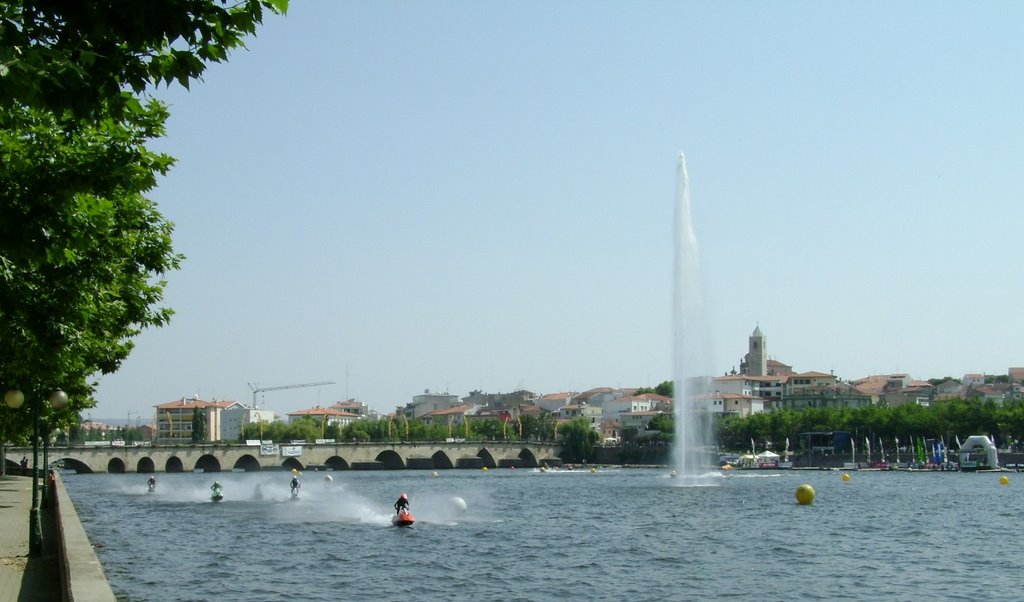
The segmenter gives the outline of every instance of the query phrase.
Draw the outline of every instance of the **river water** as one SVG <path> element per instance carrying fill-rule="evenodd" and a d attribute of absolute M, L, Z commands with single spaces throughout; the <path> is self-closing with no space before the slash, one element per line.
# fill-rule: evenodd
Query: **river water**
<path fill-rule="evenodd" d="M 416 600 L 794 600 L 1004 600 L 1018 597 L 1024 557 L 1020 552 L 1023 475 L 1009 474 L 1010 485 L 1000 485 L 998 474 L 851 472 L 847 482 L 835 471 L 740 471 L 703 480 L 704 486 L 683 486 L 663 470 L 641 469 L 541 472 L 525 469 L 439 471 L 305 472 L 300 499 L 289 501 L 289 472 L 158 474 L 157 492 L 146 494 L 145 475 L 71 474 L 62 477 L 119 601 Z M 402 491 L 408 492 L 417 523 L 407 530 L 389 525 L 392 503 Z M 800 483 L 812 484 L 818 495 L 810 506 L 798 506 L 793 494 Z M 225 501 L 209 502 L 209 487 L 215 478 L 224 485 Z"/>

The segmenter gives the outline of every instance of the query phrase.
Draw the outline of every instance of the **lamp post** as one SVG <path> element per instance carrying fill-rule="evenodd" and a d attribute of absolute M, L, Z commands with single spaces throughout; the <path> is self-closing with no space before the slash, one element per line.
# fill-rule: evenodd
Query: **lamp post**
<path fill-rule="evenodd" d="M 32 438 L 33 448 L 32 473 L 32 505 L 30 510 L 29 525 L 30 530 L 29 551 L 29 556 L 39 556 L 42 552 L 42 530 L 39 500 L 39 474 L 38 459 L 40 410 L 41 400 L 37 399 L 32 402 L 33 420 L 33 434 Z M 51 406 L 56 409 L 62 408 L 67 402 L 67 396 L 65 392 L 59 389 L 52 392 L 49 398 Z"/>
<path fill-rule="evenodd" d="M 11 409 L 15 410 L 21 407 L 24 401 L 24 394 L 19 390 L 8 390 L 5 394 L 4 399 L 5 405 Z M 4 465 L 4 472 L 6 472 L 6 450 L 5 446 L 6 442 L 6 432 L 3 436 L 4 440 L 0 444 L 4 444 L 3 454 L 0 454 L 0 460 Z"/>

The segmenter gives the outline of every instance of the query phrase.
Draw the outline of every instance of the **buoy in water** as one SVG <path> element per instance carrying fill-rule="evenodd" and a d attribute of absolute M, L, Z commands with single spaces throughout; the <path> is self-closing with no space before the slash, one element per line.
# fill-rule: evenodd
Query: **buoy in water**
<path fill-rule="evenodd" d="M 795 497 L 800 505 L 808 505 L 812 503 L 815 497 L 815 491 L 811 485 L 807 484 L 800 484 L 796 490 Z"/>
<path fill-rule="evenodd" d="M 1003 475 L 1004 476 L 1001 476 L 999 481 L 1001 485 L 1008 485 L 1009 483 L 1009 479 L 1007 476 Z"/>
<path fill-rule="evenodd" d="M 672 470 L 669 476 L 672 478 L 674 478 L 678 476 L 678 472 L 676 470 Z"/>
<path fill-rule="evenodd" d="M 439 476 L 437 472 L 435 471 L 433 471 L 432 474 L 432 478 L 437 478 Z"/>
<path fill-rule="evenodd" d="M 593 474 L 597 472 L 597 471 L 596 467 L 591 467 L 590 470 L 591 474 Z"/>
<path fill-rule="evenodd" d="M 851 480 L 851 478 L 849 474 L 847 473 L 843 473 L 842 477 L 841 477 L 844 482 L 847 482 Z"/>
<path fill-rule="evenodd" d="M 467 504 L 465 500 L 460 497 L 456 496 L 451 498 L 451 502 L 453 506 L 457 509 L 464 512 L 467 508 Z"/>
<path fill-rule="evenodd" d="M 482 466 L 482 472 L 486 473 L 487 471 L 488 473 L 488 469 L 485 465 L 483 468 Z"/>

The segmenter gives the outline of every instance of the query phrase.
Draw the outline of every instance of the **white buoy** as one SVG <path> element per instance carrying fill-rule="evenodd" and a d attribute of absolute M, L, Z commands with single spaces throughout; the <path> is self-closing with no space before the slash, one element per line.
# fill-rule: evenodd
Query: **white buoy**
<path fill-rule="evenodd" d="M 464 512 L 467 508 L 467 504 L 465 500 L 460 497 L 456 496 L 451 498 L 451 503 L 459 510 Z"/>

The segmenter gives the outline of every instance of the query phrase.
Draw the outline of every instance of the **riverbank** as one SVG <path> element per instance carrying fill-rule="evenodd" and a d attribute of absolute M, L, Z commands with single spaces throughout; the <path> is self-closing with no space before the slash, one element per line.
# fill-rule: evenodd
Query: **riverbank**
<path fill-rule="evenodd" d="M 7 475 L 0 478 L 0 600 L 24 602 L 46 602 L 63 601 L 114 602 L 115 598 L 77 514 L 74 505 L 68 496 L 59 477 L 55 481 L 56 495 L 52 497 L 49 506 L 40 512 L 43 538 L 42 553 L 37 556 L 29 556 L 29 519 L 32 502 L 32 477 Z"/>
<path fill-rule="evenodd" d="M 47 601 L 62 600 L 58 546 L 46 545 L 41 556 L 29 556 L 29 521 L 32 493 L 32 477 L 7 475 L 0 478 L 0 600 L 19 601 Z M 44 542 L 55 542 L 55 522 L 53 513 L 42 512 Z"/>

